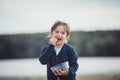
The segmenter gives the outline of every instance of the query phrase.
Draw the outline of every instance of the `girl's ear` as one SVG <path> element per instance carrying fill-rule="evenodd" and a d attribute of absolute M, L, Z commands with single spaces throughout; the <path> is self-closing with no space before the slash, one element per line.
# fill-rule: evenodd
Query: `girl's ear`
<path fill-rule="evenodd" d="M 66 35 L 67 39 L 69 39 L 69 35 Z"/>
<path fill-rule="evenodd" d="M 50 32 L 50 36 L 52 36 L 52 34 L 54 33 Z"/>
<path fill-rule="evenodd" d="M 52 35 L 51 31 L 46 37 L 46 38 L 50 39 Z"/>

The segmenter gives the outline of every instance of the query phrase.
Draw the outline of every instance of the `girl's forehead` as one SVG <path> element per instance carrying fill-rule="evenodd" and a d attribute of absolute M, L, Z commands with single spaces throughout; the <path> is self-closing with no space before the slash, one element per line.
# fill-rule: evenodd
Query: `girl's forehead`
<path fill-rule="evenodd" d="M 57 26 L 55 30 L 64 31 L 66 32 L 67 30 L 65 26 L 60 25 L 58 26 Z"/>

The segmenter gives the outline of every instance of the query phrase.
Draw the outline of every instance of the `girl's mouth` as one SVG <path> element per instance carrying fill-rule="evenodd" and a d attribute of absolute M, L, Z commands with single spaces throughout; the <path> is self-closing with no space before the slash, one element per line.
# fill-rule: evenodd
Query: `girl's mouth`
<path fill-rule="evenodd" d="M 57 40 L 58 42 L 62 40 L 61 38 L 57 38 Z"/>

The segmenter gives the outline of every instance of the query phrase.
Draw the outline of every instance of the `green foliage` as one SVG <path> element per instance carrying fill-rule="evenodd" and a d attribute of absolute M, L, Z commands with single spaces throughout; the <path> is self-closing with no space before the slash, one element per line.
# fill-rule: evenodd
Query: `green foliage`
<path fill-rule="evenodd" d="M 83 56 L 120 56 L 120 32 L 119 30 L 117 31 L 99 31 L 89 32 L 77 31 L 71 32 L 70 38 L 68 42 L 70 44 L 75 48 L 77 52 L 80 57 Z M 41 48 L 46 44 L 48 43 L 48 39 L 46 39 L 46 35 L 47 37 L 48 33 L 35 33 L 33 34 L 23 34 L 5 35 L 0 35 L 0 59 L 17 58 L 29 58 L 38 57 L 40 53 Z"/>

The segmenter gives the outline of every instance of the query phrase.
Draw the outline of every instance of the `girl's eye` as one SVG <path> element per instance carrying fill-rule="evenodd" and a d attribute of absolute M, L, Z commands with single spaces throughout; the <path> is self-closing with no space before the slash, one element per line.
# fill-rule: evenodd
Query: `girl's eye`
<path fill-rule="evenodd" d="M 62 34 L 65 34 L 65 32 L 62 32 Z"/>
<path fill-rule="evenodd" d="M 55 33 L 60 33 L 57 31 L 55 31 Z"/>

